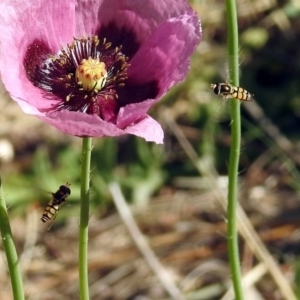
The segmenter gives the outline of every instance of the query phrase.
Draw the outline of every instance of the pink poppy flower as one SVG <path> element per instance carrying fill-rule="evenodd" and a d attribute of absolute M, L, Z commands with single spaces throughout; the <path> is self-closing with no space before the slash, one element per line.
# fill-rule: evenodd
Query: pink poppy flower
<path fill-rule="evenodd" d="M 0 0 L 0 71 L 3 82 L 10 95 L 20 106 L 25 113 L 33 114 L 64 132 L 72 135 L 97 137 L 133 134 L 158 143 L 163 142 L 163 133 L 160 125 L 146 113 L 150 107 L 155 103 L 173 86 L 184 79 L 189 69 L 189 58 L 200 40 L 201 35 L 200 20 L 185 0 L 67 0 L 18 0 Z"/>

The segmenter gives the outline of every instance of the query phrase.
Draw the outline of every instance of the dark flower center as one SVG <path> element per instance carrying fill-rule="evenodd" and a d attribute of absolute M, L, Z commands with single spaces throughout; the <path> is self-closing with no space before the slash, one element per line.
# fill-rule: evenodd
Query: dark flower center
<path fill-rule="evenodd" d="M 56 55 L 50 55 L 46 45 L 40 41 L 36 41 L 32 43 L 28 50 L 24 61 L 24 65 L 28 78 L 36 86 L 45 91 L 45 98 L 56 99 L 61 100 L 52 110 L 67 110 L 99 115 L 102 119 L 109 120 L 114 117 L 117 112 L 118 108 L 117 102 L 118 96 L 117 92 L 119 88 L 124 86 L 127 78 L 128 58 L 122 51 L 122 44 L 118 47 L 113 48 L 111 43 L 106 41 L 106 39 L 101 40 L 96 36 L 84 37 L 80 39 L 74 38 L 73 42 L 60 50 Z"/>

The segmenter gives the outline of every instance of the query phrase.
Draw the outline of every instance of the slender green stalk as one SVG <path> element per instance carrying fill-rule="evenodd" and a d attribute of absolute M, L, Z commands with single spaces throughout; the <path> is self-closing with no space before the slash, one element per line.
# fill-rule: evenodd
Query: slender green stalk
<path fill-rule="evenodd" d="M 5 199 L 2 186 L 1 177 L 0 180 L 0 228 L 3 244 L 4 249 L 6 254 L 8 267 L 10 275 L 12 287 L 13 292 L 14 300 L 21 300 L 25 299 L 21 272 L 19 267 L 19 263 L 17 254 L 13 239 L 7 211 Z"/>
<path fill-rule="evenodd" d="M 228 238 L 228 248 L 230 265 L 233 284 L 236 300 L 240 300 L 244 299 L 241 277 L 240 262 L 239 256 L 237 224 L 236 215 L 238 180 L 238 170 L 240 150 L 241 123 L 240 116 L 240 102 L 235 100 L 231 102 L 231 144 L 229 166 L 228 202 L 227 211 L 228 222 L 227 226 Z M 238 44 L 238 30 L 236 6 L 235 0 L 226 0 L 226 7 L 228 30 L 228 41 L 229 69 L 230 83 L 235 86 L 239 86 L 239 75 Z"/>
<path fill-rule="evenodd" d="M 80 296 L 80 300 L 89 300 L 89 294 L 88 271 L 88 233 L 89 211 L 89 200 L 90 178 L 90 166 L 92 146 L 92 138 L 83 138 L 82 147 L 82 155 L 81 186 L 81 201 L 80 214 L 79 237 L 79 274 Z"/>

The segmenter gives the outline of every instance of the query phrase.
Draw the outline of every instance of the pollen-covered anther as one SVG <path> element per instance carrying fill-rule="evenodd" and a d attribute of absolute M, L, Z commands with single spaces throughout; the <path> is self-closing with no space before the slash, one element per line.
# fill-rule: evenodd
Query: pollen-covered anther
<path fill-rule="evenodd" d="M 105 63 L 100 61 L 97 57 L 97 60 L 90 57 L 87 59 L 83 59 L 76 69 L 76 80 L 77 84 L 81 86 L 83 90 L 96 92 L 96 93 L 100 91 L 105 85 L 107 80 L 108 74 L 106 68 Z"/>
<path fill-rule="evenodd" d="M 110 48 L 112 44 L 112 43 L 109 42 L 105 44 L 105 48 L 106 50 Z"/>

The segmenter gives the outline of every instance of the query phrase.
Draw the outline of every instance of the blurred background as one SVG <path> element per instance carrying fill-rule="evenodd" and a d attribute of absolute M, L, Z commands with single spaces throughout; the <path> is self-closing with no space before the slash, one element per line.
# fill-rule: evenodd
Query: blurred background
<path fill-rule="evenodd" d="M 149 113 L 162 124 L 165 134 L 165 145 L 156 145 L 132 136 L 95 139 L 92 153 L 90 239 L 90 273 L 91 299 L 170 299 L 160 281 L 152 272 L 135 245 L 118 213 L 107 185 L 113 180 L 119 184 L 140 229 L 147 239 L 152 250 L 187 299 L 222 299 L 230 284 L 226 237 L 226 215 L 215 191 L 220 190 L 226 194 L 226 189 L 230 141 L 230 103 L 215 95 L 210 88 L 210 83 L 226 82 L 229 74 L 227 48 L 226 14 L 224 1 L 210 0 L 189 1 L 202 19 L 203 38 L 192 58 L 191 70 L 185 81 L 174 88 Z M 299 295 L 300 209 L 300 152 L 300 0 L 237 0 L 240 41 L 240 85 L 254 95 L 255 101 L 241 103 L 242 125 L 242 145 L 240 161 L 239 200 L 256 231 L 286 279 Z M 25 115 L 1 86 L 0 142 L 1 174 L 13 232 L 20 260 L 27 300 L 78 299 L 77 251 L 78 239 L 81 139 L 63 134 L 33 116 Z M 288 299 L 268 272 L 264 272 L 247 288 L 247 299 Z M 72 193 L 49 229 L 49 224 L 42 224 L 40 218 L 53 192 L 66 182 L 70 182 Z M 252 251 L 252 245 L 241 237 L 240 245 L 243 275 L 248 273 L 261 262 Z M 1 246 L 0 275 L 0 299 L 12 299 L 4 252 Z"/>

